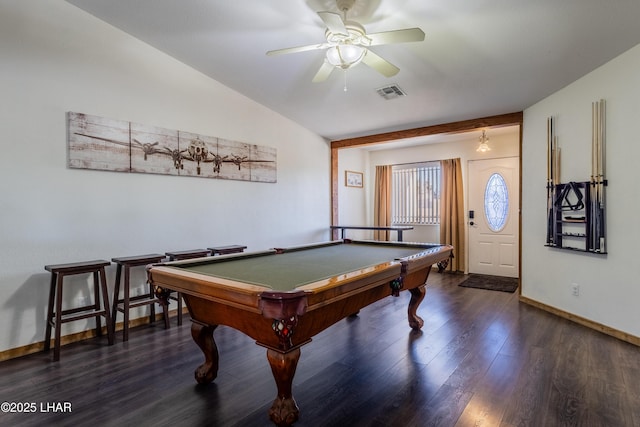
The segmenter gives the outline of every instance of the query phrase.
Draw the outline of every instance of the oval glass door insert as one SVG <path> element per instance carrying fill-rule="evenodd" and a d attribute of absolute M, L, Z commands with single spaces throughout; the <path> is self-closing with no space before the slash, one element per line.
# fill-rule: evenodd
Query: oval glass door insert
<path fill-rule="evenodd" d="M 509 200 L 509 196 L 506 182 L 500 174 L 495 173 L 490 176 L 485 189 L 484 206 L 485 218 L 490 229 L 494 232 L 499 232 L 505 227 L 508 214 Z"/>

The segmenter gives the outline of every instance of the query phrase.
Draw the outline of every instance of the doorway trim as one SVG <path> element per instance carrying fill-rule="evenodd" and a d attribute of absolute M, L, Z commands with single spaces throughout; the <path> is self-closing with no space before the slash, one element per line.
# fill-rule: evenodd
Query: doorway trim
<path fill-rule="evenodd" d="M 340 149 L 394 142 L 403 139 L 442 134 L 460 133 L 488 127 L 497 127 L 519 125 L 519 153 L 522 153 L 523 111 L 506 114 L 435 125 L 398 131 L 374 134 L 353 138 L 331 141 L 330 145 L 331 157 L 330 173 L 331 177 L 331 225 L 337 225 L 339 211 L 338 190 L 339 186 L 338 165 L 339 151 Z M 519 230 L 519 245 L 518 249 L 519 265 L 522 265 L 521 255 L 522 235 L 522 220 L 521 211 L 522 197 L 520 197 L 518 213 Z M 519 162 L 520 176 L 518 186 L 518 191 L 522 196 L 522 158 L 519 154 Z M 337 238 L 337 231 L 334 230 L 332 238 Z M 521 294 L 521 285 L 517 292 Z"/>
<path fill-rule="evenodd" d="M 477 205 L 472 204 L 474 196 L 484 199 L 484 190 L 481 194 L 473 191 L 479 189 L 472 187 L 478 183 L 472 183 L 472 170 L 475 170 L 478 165 L 497 164 L 501 164 L 498 166 L 494 166 L 494 169 L 505 169 L 504 162 L 514 162 L 513 169 L 517 169 L 518 177 L 517 181 L 510 181 L 513 183 L 511 189 L 513 193 L 517 193 L 517 205 L 510 206 L 510 210 L 511 214 L 506 217 L 507 223 L 513 223 L 515 220 L 515 225 L 518 229 L 514 234 L 518 244 L 514 246 L 517 253 L 513 254 L 515 257 L 514 262 L 518 264 L 514 270 L 516 277 L 520 278 L 520 257 L 521 246 L 520 244 L 521 234 L 520 225 L 521 197 L 520 182 L 521 166 L 520 155 L 516 156 L 500 157 L 468 160 L 467 164 L 466 187 L 469 191 L 465 195 L 465 200 L 466 208 L 465 212 L 466 220 L 466 242 L 467 256 L 466 273 L 504 275 L 499 273 L 489 272 L 484 268 L 485 272 L 474 271 L 474 266 L 471 261 L 478 258 L 478 251 L 473 258 L 472 253 L 473 248 L 477 248 L 472 241 L 472 229 L 476 229 L 477 226 L 481 227 L 480 222 L 485 222 L 485 227 L 490 228 L 486 222 L 484 211 L 486 205 L 482 205 L 482 209 Z M 472 209 L 477 213 L 473 219 L 469 216 Z M 490 231 L 499 233 L 503 230 L 492 230 Z M 472 226 L 473 222 L 478 223 L 476 226 Z M 502 243 L 507 243 L 502 238 Z M 498 254 L 493 253 L 494 256 Z M 514 210 L 511 209 L 515 206 Z"/>

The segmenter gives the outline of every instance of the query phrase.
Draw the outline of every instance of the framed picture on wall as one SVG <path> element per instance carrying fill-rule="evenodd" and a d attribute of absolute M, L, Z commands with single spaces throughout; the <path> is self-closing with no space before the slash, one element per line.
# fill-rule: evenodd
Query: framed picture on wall
<path fill-rule="evenodd" d="M 350 187 L 363 187 L 363 173 L 359 172 L 349 171 L 345 171 L 345 186 Z"/>

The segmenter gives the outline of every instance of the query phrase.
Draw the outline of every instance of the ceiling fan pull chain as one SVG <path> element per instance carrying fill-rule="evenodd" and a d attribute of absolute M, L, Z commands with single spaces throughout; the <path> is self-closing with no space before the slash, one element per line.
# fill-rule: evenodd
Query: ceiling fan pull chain
<path fill-rule="evenodd" d="M 344 73 L 344 92 L 347 92 L 347 71 L 345 68 Z"/>

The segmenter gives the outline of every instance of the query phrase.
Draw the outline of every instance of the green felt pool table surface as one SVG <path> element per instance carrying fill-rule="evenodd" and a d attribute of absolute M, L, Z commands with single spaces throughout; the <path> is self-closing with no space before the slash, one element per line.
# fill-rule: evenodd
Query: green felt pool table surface
<path fill-rule="evenodd" d="M 349 244 L 329 244 L 308 249 L 288 250 L 279 254 L 273 252 L 234 256 L 227 258 L 211 258 L 199 261 L 174 265 L 174 268 L 187 270 L 196 273 L 265 287 L 274 290 L 286 292 L 307 284 L 411 256 L 429 249 L 429 246 L 421 245 L 398 246 L 369 243 L 353 243 Z"/>

